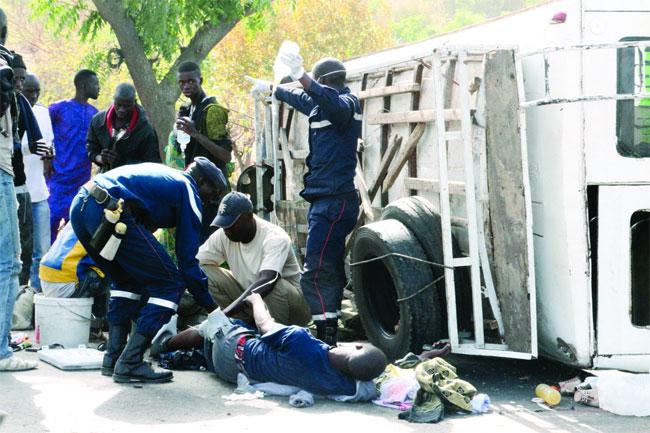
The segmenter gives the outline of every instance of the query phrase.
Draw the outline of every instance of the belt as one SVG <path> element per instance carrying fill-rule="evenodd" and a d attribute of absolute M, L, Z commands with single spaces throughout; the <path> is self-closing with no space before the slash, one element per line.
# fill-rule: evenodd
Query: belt
<path fill-rule="evenodd" d="M 116 210 L 118 206 L 118 200 L 111 196 L 106 189 L 102 187 L 92 180 L 91 180 L 82 186 L 87 190 L 89 195 L 94 198 L 97 203 L 98 204 L 103 206 L 109 210 Z"/>
<path fill-rule="evenodd" d="M 245 343 L 250 339 L 254 337 L 250 335 L 241 335 L 237 341 L 234 356 L 238 370 L 243 373 L 245 373 L 244 362 L 243 357 L 244 353 L 244 349 Z"/>

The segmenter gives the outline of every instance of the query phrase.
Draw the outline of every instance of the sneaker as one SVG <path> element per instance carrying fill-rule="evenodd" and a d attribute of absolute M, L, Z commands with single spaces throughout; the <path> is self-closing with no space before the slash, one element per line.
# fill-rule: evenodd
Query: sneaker
<path fill-rule="evenodd" d="M 27 360 L 22 359 L 12 356 L 7 358 L 0 360 L 0 371 L 18 371 L 34 369 L 38 366 L 38 362 Z"/>

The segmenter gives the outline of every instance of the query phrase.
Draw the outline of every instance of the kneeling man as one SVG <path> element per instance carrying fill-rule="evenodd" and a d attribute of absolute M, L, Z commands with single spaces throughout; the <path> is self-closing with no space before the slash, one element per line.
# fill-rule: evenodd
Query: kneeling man
<path fill-rule="evenodd" d="M 238 192 L 231 192 L 223 198 L 213 225 L 220 227 L 200 248 L 197 257 L 201 267 L 208 278 L 208 286 L 210 293 L 220 307 L 225 308 L 241 297 L 244 291 L 258 293 L 263 297 L 272 317 L 279 323 L 303 326 L 307 325 L 311 317 L 308 306 L 300 288 L 300 268 L 292 248 L 291 241 L 287 233 L 281 228 L 254 215 L 252 201 L 245 195 Z M 254 323 L 252 313 L 245 303 L 238 303 L 238 307 L 229 312 L 229 316 L 243 320 L 250 324 Z M 220 267 L 225 261 L 229 265 L 229 270 Z"/>

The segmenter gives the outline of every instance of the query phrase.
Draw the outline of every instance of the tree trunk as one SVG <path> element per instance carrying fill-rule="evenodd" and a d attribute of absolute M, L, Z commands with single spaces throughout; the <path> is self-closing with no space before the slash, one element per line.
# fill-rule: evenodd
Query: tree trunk
<path fill-rule="evenodd" d="M 118 40 L 128 69 L 141 102 L 158 135 L 161 157 L 164 156 L 162 150 L 167 143 L 169 133 L 172 129 L 175 115 L 174 105 L 180 94 L 180 90 L 176 83 L 176 70 L 179 64 L 188 60 L 200 63 L 217 43 L 236 25 L 239 20 L 235 20 L 214 24 L 207 22 L 196 32 L 186 47 L 182 49 L 179 55 L 165 75 L 161 82 L 157 82 L 151 62 L 147 58 L 144 47 L 133 21 L 128 15 L 121 2 L 110 0 L 92 0 L 97 10 L 104 20 L 110 25 Z"/>

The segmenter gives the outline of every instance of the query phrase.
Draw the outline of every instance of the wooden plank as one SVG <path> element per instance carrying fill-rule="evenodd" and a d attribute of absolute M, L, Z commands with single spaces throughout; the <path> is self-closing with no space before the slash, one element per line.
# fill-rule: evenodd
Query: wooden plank
<path fill-rule="evenodd" d="M 419 123 L 434 122 L 436 119 L 436 114 L 434 109 L 424 109 L 422 110 L 418 110 L 402 112 L 374 113 L 366 115 L 366 122 L 371 125 L 405 123 Z M 444 120 L 449 121 L 460 120 L 460 116 L 461 114 L 459 109 L 444 109 Z"/>
<path fill-rule="evenodd" d="M 361 200 L 361 207 L 365 215 L 366 221 L 370 222 L 374 222 L 374 213 L 372 209 L 372 201 L 369 196 L 367 187 L 364 178 L 363 172 L 358 161 L 356 168 L 356 175 L 357 185 L 359 192 Z"/>
<path fill-rule="evenodd" d="M 465 61 L 467 57 L 465 50 L 458 53 L 459 83 L 459 97 L 462 113 L 461 127 L 463 147 L 463 162 L 465 175 L 466 189 L 465 199 L 468 223 L 468 234 L 469 256 L 472 262 L 470 269 L 475 342 L 477 348 L 483 348 L 485 343 L 485 335 L 483 325 L 483 311 L 480 262 L 478 244 L 478 235 L 476 202 L 475 179 L 472 136 L 472 122 L 470 108 L 470 94 L 467 90 L 469 86 L 469 74 L 467 65 Z"/>
<path fill-rule="evenodd" d="M 280 128 L 278 132 L 278 139 L 282 154 L 285 172 L 285 185 L 287 193 L 287 199 L 292 200 L 294 199 L 293 195 L 295 190 L 294 186 L 294 172 L 293 161 L 290 155 L 290 153 L 287 136 L 286 135 L 286 129 Z"/>
<path fill-rule="evenodd" d="M 404 182 L 406 187 L 413 190 L 440 193 L 440 182 L 437 180 L 431 179 L 407 177 Z M 456 195 L 465 195 L 465 183 L 457 181 L 449 181 L 449 194 Z"/>
<path fill-rule="evenodd" d="M 309 153 L 309 151 L 307 150 L 290 150 L 289 153 L 290 153 L 290 157 L 295 160 L 305 160 Z"/>
<path fill-rule="evenodd" d="M 381 124 L 380 147 L 380 154 L 382 159 L 388 150 L 391 128 L 392 130 L 392 124 Z M 385 96 L 382 98 L 383 102 L 383 107 L 382 112 L 387 113 L 391 111 L 391 96 Z M 391 86 L 393 83 L 393 72 L 391 68 L 386 71 L 385 82 L 385 86 Z M 381 194 L 380 202 L 382 207 L 386 206 L 388 203 L 388 192 L 384 189 Z"/>
<path fill-rule="evenodd" d="M 399 83 L 390 86 L 373 88 L 366 90 L 358 92 L 357 97 L 361 100 L 377 97 L 382 97 L 396 94 L 400 94 L 414 92 L 419 92 L 421 87 L 420 84 L 414 83 L 410 83 L 407 82 L 403 83 Z"/>
<path fill-rule="evenodd" d="M 404 148 L 397 159 L 395 163 L 391 165 L 389 172 L 382 184 L 382 188 L 385 192 L 391 187 L 399 175 L 402 169 L 415 149 L 424 132 L 426 125 L 423 123 L 419 123 L 410 135 Z"/>
<path fill-rule="evenodd" d="M 387 151 L 382 159 L 380 163 L 380 168 L 376 178 L 368 190 L 369 198 L 372 203 L 387 173 L 391 163 L 395 155 L 399 149 L 402 141 L 402 137 L 398 135 L 395 135 L 389 146 Z"/>
<path fill-rule="evenodd" d="M 408 176 L 418 178 L 418 152 L 416 148 L 407 163 L 408 169 Z M 420 109 L 421 90 L 411 93 L 411 110 L 415 111 Z M 424 65 L 419 64 L 414 67 L 413 73 L 414 75 L 414 81 L 417 85 L 422 83 Z M 409 134 L 413 131 L 418 124 L 409 124 Z M 409 195 L 415 195 L 417 191 L 413 190 L 409 190 Z"/>
<path fill-rule="evenodd" d="M 485 70 L 486 100 L 487 173 L 494 258 L 493 267 L 493 274 L 504 323 L 504 338 L 510 350 L 526 352 L 531 352 L 531 314 L 528 296 L 529 267 L 525 201 L 520 126 L 514 119 L 519 119 L 519 103 L 514 54 L 508 50 L 497 50 L 488 57 Z"/>

